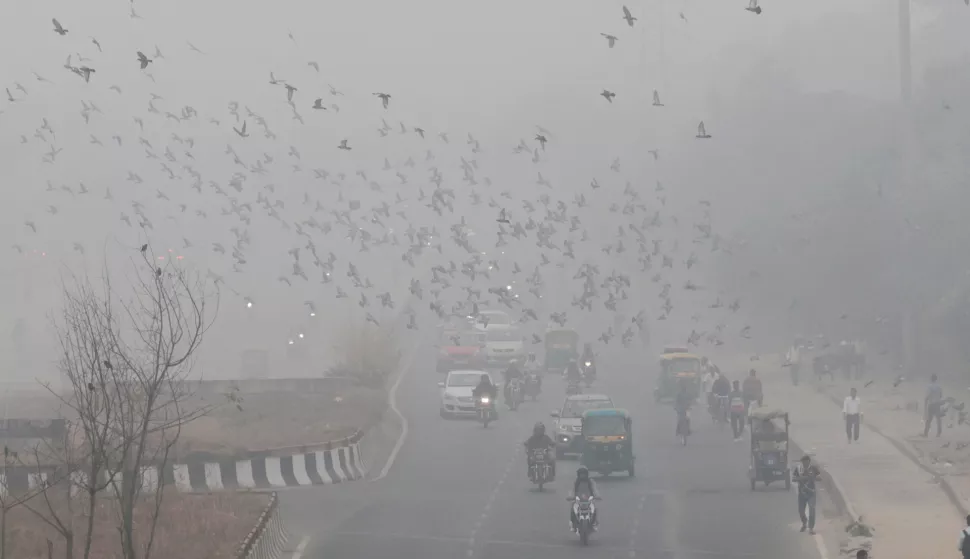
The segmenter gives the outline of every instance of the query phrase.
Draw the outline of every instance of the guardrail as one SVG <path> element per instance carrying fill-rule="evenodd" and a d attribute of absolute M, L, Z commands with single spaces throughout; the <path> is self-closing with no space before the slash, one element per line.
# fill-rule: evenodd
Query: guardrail
<path fill-rule="evenodd" d="M 284 551 L 287 536 L 280 508 L 279 495 L 275 492 L 271 494 L 270 501 L 261 514 L 255 526 L 244 539 L 235 555 L 236 559 L 279 559 Z"/>
<path fill-rule="evenodd" d="M 245 394 L 292 392 L 308 394 L 325 393 L 350 387 L 355 384 L 356 380 L 350 377 L 312 377 L 308 378 L 271 378 L 249 379 L 210 379 L 190 381 L 186 381 L 185 388 L 188 392 L 200 395 L 226 394 L 232 392 L 239 392 Z"/>

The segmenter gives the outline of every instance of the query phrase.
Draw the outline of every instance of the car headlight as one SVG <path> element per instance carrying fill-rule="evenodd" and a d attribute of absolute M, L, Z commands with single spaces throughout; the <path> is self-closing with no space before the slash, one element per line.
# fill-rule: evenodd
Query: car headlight
<path fill-rule="evenodd" d="M 559 430 L 565 432 L 567 432 L 569 429 L 570 428 L 566 425 L 559 425 Z"/>
<path fill-rule="evenodd" d="M 587 361 L 586 363 L 585 361 L 585 366 L 588 367 L 592 366 L 591 365 L 591 362 Z"/>

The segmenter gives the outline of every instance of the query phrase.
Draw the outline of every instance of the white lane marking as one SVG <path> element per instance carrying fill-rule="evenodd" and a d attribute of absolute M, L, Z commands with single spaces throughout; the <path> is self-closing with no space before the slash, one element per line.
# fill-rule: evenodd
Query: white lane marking
<path fill-rule="evenodd" d="M 514 453 L 509 459 L 508 464 L 501 477 L 491 492 L 482 512 L 480 516 L 468 538 L 466 554 L 467 557 L 473 557 L 475 550 L 475 543 L 477 535 L 487 519 L 493 504 L 513 467 L 521 449 L 519 445 L 516 445 Z"/>
<path fill-rule="evenodd" d="M 399 452 L 402 448 L 408 434 L 409 428 L 408 421 L 397 407 L 396 396 L 398 388 L 403 380 L 411 370 L 414 359 L 418 352 L 417 348 L 421 347 L 422 338 L 414 346 L 414 348 L 390 390 L 388 396 L 388 404 L 391 410 L 400 418 L 401 424 L 401 432 L 379 476 L 378 476 L 371 481 L 377 481 L 385 477 L 394 463 Z"/>
<path fill-rule="evenodd" d="M 814 540 L 821 559 L 829 559 L 827 549 L 824 541 L 820 534 L 815 533 L 812 540 Z"/>
<path fill-rule="evenodd" d="M 310 541 L 310 536 L 304 536 L 292 554 L 290 559 L 301 559 L 302 556 L 308 545 Z"/>

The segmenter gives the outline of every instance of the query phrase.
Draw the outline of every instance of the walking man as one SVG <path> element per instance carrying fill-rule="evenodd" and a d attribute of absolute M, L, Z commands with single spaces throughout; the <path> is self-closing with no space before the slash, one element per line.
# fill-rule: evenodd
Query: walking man
<path fill-rule="evenodd" d="M 843 408 L 843 413 L 848 441 L 850 444 L 853 440 L 858 441 L 859 435 L 860 423 L 862 415 L 861 410 L 861 402 L 857 395 L 857 388 L 851 388 L 849 396 L 845 397 Z"/>
<path fill-rule="evenodd" d="M 968 515 L 966 519 L 968 526 L 961 530 L 958 543 L 958 549 L 964 559 L 970 559 L 970 515 Z"/>
<path fill-rule="evenodd" d="M 801 531 L 808 529 L 810 534 L 815 534 L 814 530 L 816 514 L 816 481 L 820 481 L 821 475 L 819 469 L 812 463 L 810 456 L 806 455 L 801 458 L 801 466 L 795 468 L 792 474 L 798 488 L 798 511 L 802 524 Z M 808 511 L 806 516 L 806 507 Z"/>
<path fill-rule="evenodd" d="M 936 419 L 937 427 L 937 437 L 940 437 L 942 432 L 942 415 L 943 395 L 942 388 L 938 382 L 937 374 L 933 374 L 930 379 L 930 384 L 928 385 L 924 402 L 925 418 L 924 432 L 923 436 L 927 438 L 934 418 Z"/>
<path fill-rule="evenodd" d="M 758 407 L 763 406 L 763 390 L 761 380 L 757 378 L 755 369 L 750 369 L 749 376 L 744 381 L 742 385 L 742 392 L 744 397 L 746 409 L 750 409 L 751 402 L 757 402 Z"/>

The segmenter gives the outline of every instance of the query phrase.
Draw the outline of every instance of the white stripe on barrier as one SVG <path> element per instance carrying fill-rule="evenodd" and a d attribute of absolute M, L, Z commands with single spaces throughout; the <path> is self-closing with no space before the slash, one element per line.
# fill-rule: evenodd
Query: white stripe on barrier
<path fill-rule="evenodd" d="M 321 478 L 324 484 L 332 484 L 334 483 L 326 468 L 324 453 L 327 451 L 316 451 L 314 454 L 315 456 L 318 474 Z"/>
<path fill-rule="evenodd" d="M 236 462 L 236 476 L 238 484 L 240 488 L 256 488 L 256 484 L 254 479 L 251 460 L 241 460 Z"/>
<path fill-rule="evenodd" d="M 340 482 L 347 481 L 346 474 L 343 470 L 340 463 L 338 451 L 335 449 L 327 451 L 330 455 L 332 462 L 334 471 L 338 477 Z"/>
<path fill-rule="evenodd" d="M 140 476 L 141 484 L 140 491 L 147 494 L 157 492 L 159 485 L 159 470 L 155 467 L 148 467 L 143 469 Z"/>
<path fill-rule="evenodd" d="M 306 469 L 306 462 L 305 455 L 294 455 L 292 458 L 293 470 L 293 474 L 297 484 L 301 486 L 308 485 L 312 485 L 312 481 L 309 476 Z"/>
<path fill-rule="evenodd" d="M 353 447 L 356 459 L 356 463 L 359 470 L 360 477 L 362 478 L 366 476 L 367 468 L 360 449 L 359 443 L 354 443 Z"/>
<path fill-rule="evenodd" d="M 205 479 L 208 489 L 212 491 L 224 489 L 221 473 L 221 469 L 219 463 L 205 463 L 204 466 Z"/>
<path fill-rule="evenodd" d="M 280 458 L 276 457 L 265 457 L 265 466 L 267 481 L 271 487 L 286 487 L 287 485 L 282 476 Z"/>

